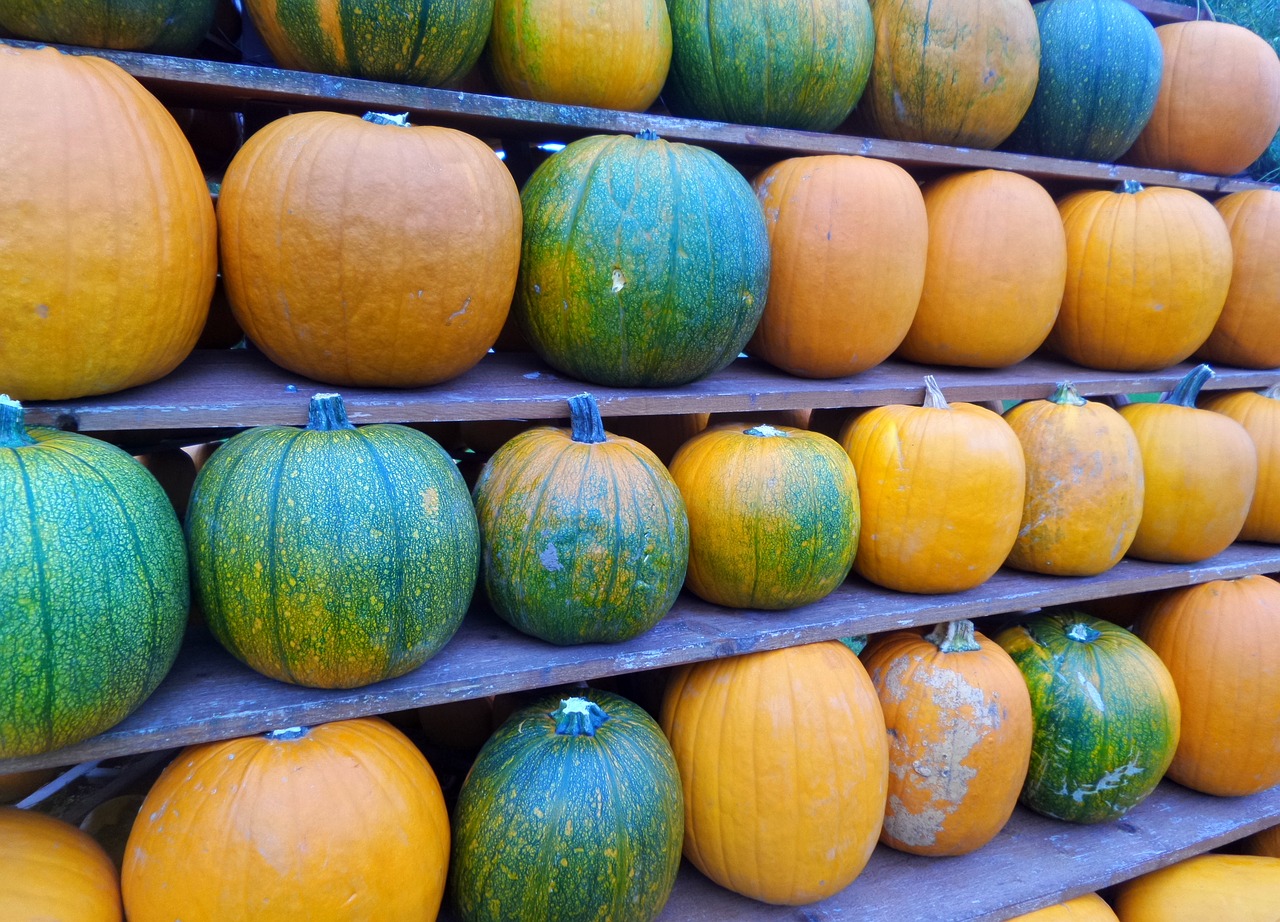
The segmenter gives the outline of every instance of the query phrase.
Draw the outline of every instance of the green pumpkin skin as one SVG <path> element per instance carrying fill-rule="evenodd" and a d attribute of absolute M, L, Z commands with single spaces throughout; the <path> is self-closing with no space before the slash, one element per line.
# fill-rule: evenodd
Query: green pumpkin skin
<path fill-rule="evenodd" d="M 483 746 L 460 790 L 454 815 L 450 889 L 461 922 L 510 922 L 517 919 L 544 922 L 648 922 L 658 917 L 669 897 L 680 862 L 684 828 L 683 796 L 678 770 L 669 744 L 655 721 L 637 705 L 615 694 L 586 688 L 569 697 L 554 696 L 513 714 Z M 566 698 L 592 714 L 564 715 Z M 602 724 L 589 702 L 609 717 Z M 557 733 L 557 723 L 569 726 L 574 732 Z M 594 736 L 582 731 L 594 726 Z"/>
<path fill-rule="evenodd" d="M 213 26 L 218 0 L 65 0 L 0 0 L 0 27 L 23 39 L 88 47 L 184 56 L 195 51 Z"/>
<path fill-rule="evenodd" d="M 1132 633 L 1112 623 L 1069 610 L 1039 615 L 1003 631 L 995 638 L 1021 669 L 1031 696 L 1034 724 L 1032 755 L 1020 802 L 1049 817 L 1080 823 L 1102 823 L 1121 817 L 1153 791 L 1171 762 L 1180 736 L 1180 706 L 1171 676 L 1156 654 Z"/>
<path fill-rule="evenodd" d="M 523 189 L 524 232 L 521 263 L 513 311 L 522 333 L 542 359 L 560 371 L 588 382 L 615 386 L 666 386 L 688 383 L 728 365 L 741 352 L 763 313 L 769 278 L 769 242 L 763 212 L 748 182 L 721 157 L 700 147 L 663 141 L 648 131 L 641 136 L 591 136 L 574 142 L 539 165 Z"/>
<path fill-rule="evenodd" d="M 673 113 L 694 118 L 817 131 L 830 131 L 841 124 L 858 103 L 871 73 L 875 34 L 868 0 L 667 0 L 672 23 L 672 59 L 663 98 Z"/>
<path fill-rule="evenodd" d="M 155 690 L 174 662 L 188 620 L 189 590 L 186 550 L 177 516 L 158 482 L 135 459 L 117 447 L 83 435 L 44 428 L 23 429 L 20 405 L 0 396 L 0 573 L 0 749 L 0 758 L 15 758 L 48 752 L 83 740 L 118 724 Z"/>
<path fill-rule="evenodd" d="M 479 535 L 470 496 L 454 462 L 430 436 L 401 425 L 350 426 L 337 394 L 313 397 L 309 427 L 265 426 L 239 433 L 220 447 L 200 470 L 192 493 L 186 522 L 196 599 L 214 636 L 241 661 L 271 678 L 311 687 L 354 688 L 410 672 L 438 652 L 455 633 L 472 599 L 479 562 Z"/>
<path fill-rule="evenodd" d="M 1008 149 L 1041 155 L 1113 163 L 1130 148 L 1151 117 L 1162 78 L 1163 49 L 1150 21 L 1127 0 L 1044 0 L 1033 5 L 1041 37 L 1040 79 L 1029 110 L 1005 145 Z"/>

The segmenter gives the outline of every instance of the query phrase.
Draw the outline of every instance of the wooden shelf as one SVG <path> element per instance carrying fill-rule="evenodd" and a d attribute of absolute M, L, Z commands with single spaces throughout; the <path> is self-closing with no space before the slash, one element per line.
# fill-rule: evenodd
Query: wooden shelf
<path fill-rule="evenodd" d="M 1086 578 L 1047 577 L 1002 570 L 980 588 L 952 595 L 913 595 L 886 590 L 852 577 L 824 600 L 789 612 L 730 610 L 683 594 L 671 612 L 648 633 L 625 643 L 559 647 L 519 634 L 477 602 L 454 638 L 434 658 L 407 676 L 352 690 L 315 690 L 278 682 L 255 673 L 232 658 L 203 629 L 190 631 L 174 668 L 156 692 L 131 716 L 101 735 L 50 754 L 0 761 L 0 773 L 80 762 L 341 719 L 508 692 L 548 687 L 624 673 L 905 627 L 1026 610 L 1254 574 L 1280 572 L 1280 547 L 1240 543 L 1207 561 L 1187 566 L 1125 560 L 1103 575 Z"/>

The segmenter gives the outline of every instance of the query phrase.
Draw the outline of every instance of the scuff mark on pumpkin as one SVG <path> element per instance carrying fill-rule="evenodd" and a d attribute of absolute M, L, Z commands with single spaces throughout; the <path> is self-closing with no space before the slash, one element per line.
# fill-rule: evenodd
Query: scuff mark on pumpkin
<path fill-rule="evenodd" d="M 563 569 L 563 565 L 559 561 L 557 552 L 554 544 L 549 544 L 546 548 L 539 556 L 539 560 L 546 569 L 550 571 L 559 571 Z"/>
<path fill-rule="evenodd" d="M 42 319 L 47 319 L 50 313 L 49 305 L 41 303 L 36 305 L 35 312 L 38 317 Z"/>
<path fill-rule="evenodd" d="M 1076 678 L 1084 690 L 1091 703 L 1100 712 L 1105 713 L 1105 704 L 1096 685 L 1086 677 L 1083 673 L 1077 672 Z"/>
<path fill-rule="evenodd" d="M 612 270 L 612 283 L 611 290 L 614 295 L 621 292 L 625 286 L 626 280 L 621 268 L 615 266 Z"/>
<path fill-rule="evenodd" d="M 436 514 L 439 508 L 439 497 L 436 488 L 429 488 L 420 492 L 424 512 L 428 515 L 432 515 Z"/>
<path fill-rule="evenodd" d="M 445 322 L 446 325 L 451 325 L 455 319 L 459 318 L 465 314 L 472 300 L 470 296 L 468 296 L 463 303 L 461 307 L 450 315 Z"/>

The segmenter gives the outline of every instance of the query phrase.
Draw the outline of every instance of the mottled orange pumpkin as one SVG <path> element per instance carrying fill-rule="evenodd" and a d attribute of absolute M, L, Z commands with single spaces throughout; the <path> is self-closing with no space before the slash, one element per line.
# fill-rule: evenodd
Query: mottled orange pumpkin
<path fill-rule="evenodd" d="M 1261 392 L 1237 391 L 1210 394 L 1200 401 L 1203 408 L 1226 415 L 1242 425 L 1250 436 L 1257 451 L 1258 468 L 1255 492 L 1239 536 L 1240 540 L 1280 543 L 1280 383 Z"/>
<path fill-rule="evenodd" d="M 1117 916 L 1104 899 L 1095 893 L 1091 893 L 1029 913 L 1014 917 L 1008 922 L 1118 922 Z"/>
<path fill-rule="evenodd" d="M 1255 575 L 1233 580 L 1217 580 L 1173 591 L 1160 598 L 1135 626 L 1136 633 L 1161 657 L 1173 678 L 1182 706 L 1181 737 L 1167 776 L 1190 788 L 1214 795 L 1233 796 L 1256 793 L 1280 783 L 1280 583 L 1265 576 Z"/>
<path fill-rule="evenodd" d="M 1280 902 L 1280 858 L 1221 854 L 1201 854 L 1121 883 L 1112 892 L 1112 902 L 1120 922 L 1202 922 L 1213 919 L 1235 922 L 1274 922 Z"/>
<path fill-rule="evenodd" d="M 838 377 L 858 373 L 882 362 L 899 346 L 914 318 L 924 281 L 928 234 L 927 218 L 918 185 L 904 169 L 887 161 L 846 155 L 795 157 L 770 166 L 752 182 L 764 212 L 772 255 L 769 288 L 764 312 L 746 351 L 789 373 L 808 378 Z"/>
<path fill-rule="evenodd" d="M 975 630 L 972 622 L 964 620 L 939 625 L 925 637 L 908 630 L 873 636 L 861 658 L 878 693 L 888 731 L 890 775 L 882 842 L 908 853 L 933 856 L 967 854 L 987 844 L 1007 823 L 1018 800 L 1030 759 L 1033 724 L 1030 699 L 1021 671 L 1001 647 Z"/>
<path fill-rule="evenodd" d="M 41 922 L 119 922 L 122 918 L 119 878 L 115 867 L 102 847 L 86 833 L 63 821 L 47 814 L 10 807 L 0 807 L 0 866 L 4 869 L 5 879 L 0 888 L 0 918 L 10 922 Z"/>
<path fill-rule="evenodd" d="M 685 796 L 685 858 L 717 884 L 751 898 L 772 904 L 801 905 L 838 893 L 862 872 L 875 846 L 884 814 L 888 768 L 887 742 L 880 704 L 867 673 L 852 651 L 836 640 L 697 663 L 679 668 L 669 678 L 662 706 L 661 725 L 672 744 Z"/>
<path fill-rule="evenodd" d="M 1196 352 L 1206 361 L 1249 368 L 1272 368 L 1280 365 L 1280 191 L 1273 189 L 1257 189 L 1228 194 L 1213 203 L 1227 226 L 1232 245 L 1233 265 L 1230 285 L 1222 312 L 1208 339 Z"/>

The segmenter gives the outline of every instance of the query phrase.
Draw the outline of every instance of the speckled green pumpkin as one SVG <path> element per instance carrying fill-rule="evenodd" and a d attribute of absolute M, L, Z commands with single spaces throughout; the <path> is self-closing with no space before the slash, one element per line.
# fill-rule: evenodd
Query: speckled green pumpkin
<path fill-rule="evenodd" d="M 246 10 L 276 62 L 282 67 L 346 76 L 435 87 L 450 85 L 470 72 L 482 52 L 492 24 L 494 0 L 244 0 Z"/>
<path fill-rule="evenodd" d="M 454 815 L 450 889 L 461 922 L 601 922 L 648 922 L 658 917 L 668 899 L 679 867 L 684 833 L 684 808 L 680 778 L 671 748 L 658 725 L 644 710 L 621 696 L 585 688 L 570 697 L 550 697 L 509 717 L 483 746 L 461 788 Z"/>
<path fill-rule="evenodd" d="M 1022 804 L 1049 817 L 1080 823 L 1101 823 L 1118 818 L 1151 794 L 1172 761 L 1180 733 L 1180 703 L 1170 674 L 1157 655 L 1134 634 L 1113 623 L 1072 611 L 1057 611 L 1035 616 L 998 634 L 996 639 L 1020 668 L 1031 696 L 1034 730 L 1030 765 L 1021 796 Z"/>
<path fill-rule="evenodd" d="M 407 673 L 434 655 L 456 632 L 473 596 L 479 561 L 479 534 L 468 490 L 453 461 L 430 436 L 401 425 L 351 426 L 338 394 L 313 396 L 307 427 L 267 426 L 246 431 L 225 442 L 199 471 L 185 521 L 197 601 L 214 636 L 247 666 L 274 678 L 311 687 L 351 688 Z"/>
<path fill-rule="evenodd" d="M 539 166 L 522 191 L 524 230 L 520 271 L 513 311 L 522 332 L 538 354 L 557 370 L 593 383 L 622 386 L 663 386 L 687 383 L 726 366 L 739 354 L 759 322 L 768 289 L 769 245 L 763 212 L 745 178 L 717 154 L 696 146 L 667 142 L 646 131 L 640 136 L 592 136 L 574 142 Z"/>
<path fill-rule="evenodd" d="M 504 444 L 484 466 L 473 493 L 482 539 L 482 582 L 495 612 L 522 631 L 557 644 L 623 641 L 647 631 L 669 611 L 683 585 L 689 554 L 689 521 L 679 489 L 657 457 L 638 441 L 605 433 L 594 397 L 584 394 L 570 399 L 571 429 L 542 426 L 522 432 Z"/>
<path fill-rule="evenodd" d="M 868 0 L 667 0 L 672 26 L 672 60 L 662 99 L 675 114 L 705 119 L 821 131 L 833 130 L 849 115 L 863 93 L 871 70 L 875 37 Z"/>
<path fill-rule="evenodd" d="M 0 395 L 0 759 L 45 753 L 82 740 L 116 725 L 152 693 L 173 664 L 187 622 L 189 593 L 186 551 L 179 522 L 162 488 L 141 464 L 121 449 L 87 436 L 45 428 L 24 429 L 21 405 Z"/>
<path fill-rule="evenodd" d="M 0 0 L 0 28 L 25 39 L 106 49 L 141 51 L 160 54 L 187 54 L 197 48 L 212 27 L 218 0 Z"/>

